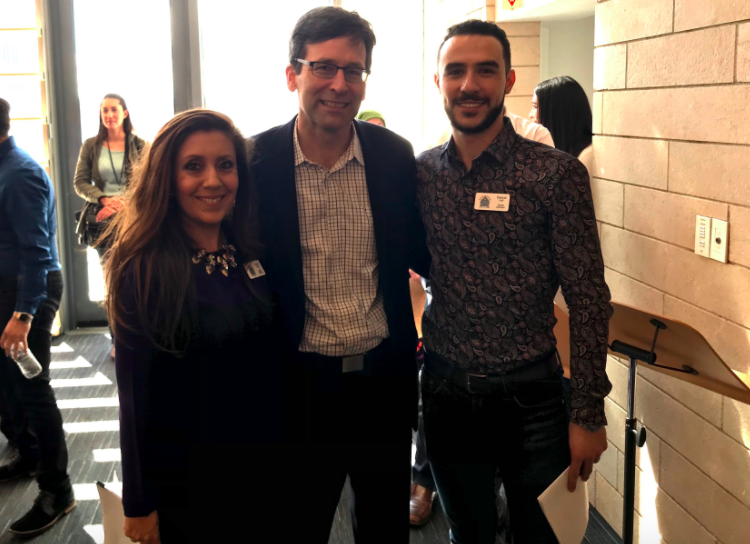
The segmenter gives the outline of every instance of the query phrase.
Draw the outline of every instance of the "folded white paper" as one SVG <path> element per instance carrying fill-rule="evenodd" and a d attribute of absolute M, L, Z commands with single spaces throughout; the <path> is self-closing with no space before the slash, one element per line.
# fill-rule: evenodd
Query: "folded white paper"
<path fill-rule="evenodd" d="M 101 505 L 104 534 L 104 544 L 132 544 L 132 542 L 124 533 L 124 521 L 125 519 L 122 501 L 117 484 L 108 484 L 109 488 L 102 487 L 101 485 L 97 485 Z"/>
<path fill-rule="evenodd" d="M 568 468 L 538 497 L 538 501 L 560 544 L 580 544 L 584 538 L 589 518 L 589 505 L 587 483 L 579 478 L 577 484 L 575 492 L 571 493 L 567 490 Z"/>

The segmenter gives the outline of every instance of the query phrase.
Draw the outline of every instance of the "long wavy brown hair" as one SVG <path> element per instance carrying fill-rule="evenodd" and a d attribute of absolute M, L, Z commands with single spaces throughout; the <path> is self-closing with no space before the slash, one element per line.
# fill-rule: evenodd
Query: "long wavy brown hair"
<path fill-rule="evenodd" d="M 186 139 L 195 132 L 220 131 L 234 143 L 239 182 L 234 210 L 223 220 L 222 231 L 235 246 L 241 259 L 256 254 L 259 250 L 257 219 L 253 186 L 248 161 L 251 152 L 245 139 L 227 116 L 210 110 L 195 109 L 178 114 L 160 130 L 151 146 L 142 154 L 126 192 L 124 208 L 116 214 L 103 237 L 111 246 L 105 257 L 105 276 L 108 294 L 105 304 L 114 336 L 124 329 L 133 329 L 134 321 L 159 349 L 179 354 L 187 347 L 193 327 L 191 314 L 195 308 L 195 295 L 191 277 L 191 259 L 197 245 L 183 228 L 176 196 L 176 164 L 179 151 Z M 136 308 L 126 308 L 119 295 L 125 286 L 135 294 Z"/>

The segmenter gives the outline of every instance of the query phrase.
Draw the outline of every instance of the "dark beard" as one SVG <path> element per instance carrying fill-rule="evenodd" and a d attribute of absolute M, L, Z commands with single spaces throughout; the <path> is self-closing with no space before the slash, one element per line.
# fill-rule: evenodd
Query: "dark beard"
<path fill-rule="evenodd" d="M 504 97 L 499 105 L 489 111 L 483 121 L 478 125 L 471 127 L 467 127 L 459 124 L 452 114 L 451 108 L 446 108 L 446 113 L 452 126 L 457 130 L 465 134 L 473 135 L 487 131 L 495 122 L 502 113 L 504 108 Z"/>

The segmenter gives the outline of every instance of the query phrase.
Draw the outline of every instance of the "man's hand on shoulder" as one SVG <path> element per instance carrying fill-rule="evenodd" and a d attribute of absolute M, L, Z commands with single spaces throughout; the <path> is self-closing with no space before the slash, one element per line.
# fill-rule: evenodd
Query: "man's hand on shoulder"
<path fill-rule="evenodd" d="M 584 481 L 587 481 L 592 473 L 594 464 L 599 462 L 601 456 L 607 448 L 606 428 L 604 427 L 595 432 L 589 431 L 574 423 L 569 423 L 569 443 L 571 455 L 571 462 L 568 481 L 568 490 L 571 492 L 575 491 L 579 474 Z"/>

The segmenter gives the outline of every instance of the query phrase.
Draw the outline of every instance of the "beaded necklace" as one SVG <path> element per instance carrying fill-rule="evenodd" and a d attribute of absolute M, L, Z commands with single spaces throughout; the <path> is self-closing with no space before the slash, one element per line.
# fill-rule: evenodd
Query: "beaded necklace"
<path fill-rule="evenodd" d="M 199 264 L 202 260 L 205 261 L 205 266 L 207 274 L 212 274 L 218 268 L 224 276 L 228 276 L 229 267 L 236 268 L 237 264 L 235 258 L 236 248 L 230 244 L 224 243 L 218 253 L 208 253 L 203 249 L 199 249 L 192 258 L 193 264 Z"/>

